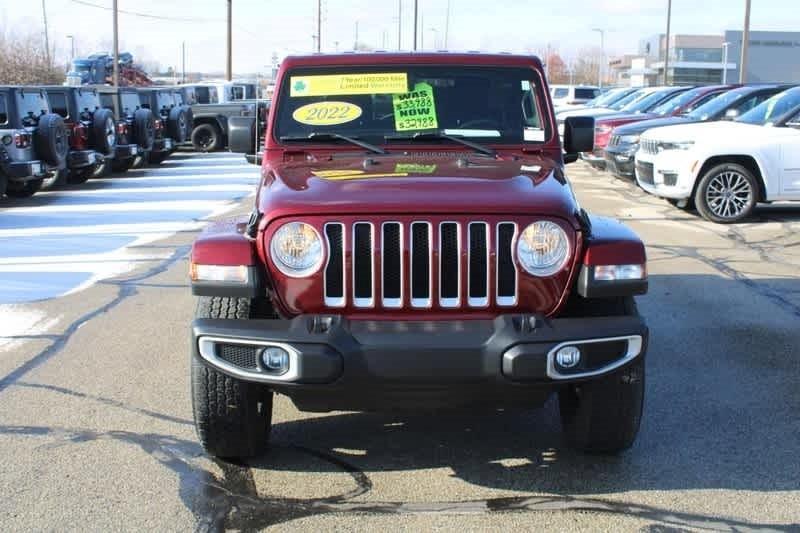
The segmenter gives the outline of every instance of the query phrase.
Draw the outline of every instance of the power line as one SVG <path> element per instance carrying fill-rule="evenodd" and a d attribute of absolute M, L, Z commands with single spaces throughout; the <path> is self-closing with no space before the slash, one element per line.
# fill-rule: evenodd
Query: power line
<path fill-rule="evenodd" d="M 185 22 L 225 22 L 224 19 L 203 18 L 185 17 L 176 17 L 159 15 L 155 15 L 147 13 L 129 11 L 119 9 L 119 13 L 138 17 L 159 20 Z M 74 3 L 90 7 L 111 11 L 113 10 L 113 8 L 84 0 L 70 0 Z"/>

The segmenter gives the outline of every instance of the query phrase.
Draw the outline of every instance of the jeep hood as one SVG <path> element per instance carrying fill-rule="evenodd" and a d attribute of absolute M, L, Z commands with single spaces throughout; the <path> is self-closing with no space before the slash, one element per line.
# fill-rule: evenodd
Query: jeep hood
<path fill-rule="evenodd" d="M 411 154 L 336 157 L 332 160 L 290 162 L 263 166 L 263 177 L 257 200 L 260 210 L 271 218 L 312 214 L 447 213 L 470 214 L 538 214 L 558 217 L 574 222 L 577 205 L 572 192 L 564 177 L 559 163 L 545 157 L 505 158 L 499 159 L 452 152 L 443 156 L 422 157 Z"/>

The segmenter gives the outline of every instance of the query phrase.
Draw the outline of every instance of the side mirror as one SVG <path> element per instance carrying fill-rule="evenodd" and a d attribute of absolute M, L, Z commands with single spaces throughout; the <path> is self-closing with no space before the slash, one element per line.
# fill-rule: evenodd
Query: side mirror
<path fill-rule="evenodd" d="M 724 116 L 725 120 L 732 120 L 738 117 L 740 112 L 736 109 L 731 108 L 727 110 Z"/>
<path fill-rule="evenodd" d="M 566 154 L 565 158 L 565 163 L 575 162 L 580 152 L 591 152 L 594 148 L 594 137 L 595 121 L 593 117 L 573 116 L 565 119 L 564 128 L 564 132 L 563 147 Z"/>

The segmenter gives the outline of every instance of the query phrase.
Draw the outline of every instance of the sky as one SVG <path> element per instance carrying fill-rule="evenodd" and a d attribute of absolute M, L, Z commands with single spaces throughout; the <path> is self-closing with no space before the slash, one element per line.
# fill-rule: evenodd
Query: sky
<path fill-rule="evenodd" d="M 545 49 L 548 44 L 570 61 L 583 49 L 600 46 L 600 34 L 591 29 L 604 28 L 607 56 L 636 52 L 640 39 L 665 31 L 667 0 L 450 0 L 450 17 L 447 25 L 447 0 L 419 0 L 421 41 L 424 37 L 424 48 L 444 48 L 447 34 L 447 49 L 526 52 Z M 225 0 L 118 0 L 119 9 L 147 16 L 120 13 L 120 51 L 130 51 L 137 57 L 180 69 L 182 42 L 186 43 L 187 71 L 222 72 L 225 66 Z M 317 0 L 233 0 L 234 50 L 234 73 L 269 72 L 272 56 L 311 52 L 316 28 Z M 358 42 L 377 49 L 398 49 L 398 4 L 402 4 L 402 49 L 411 49 L 413 0 L 322 0 L 322 51 L 352 50 L 358 29 Z M 65 62 L 71 50 L 67 35 L 73 35 L 78 56 L 111 49 L 111 31 L 111 0 L 45 0 L 51 42 L 56 46 L 56 57 Z M 672 0 L 672 32 L 676 34 L 720 34 L 727 29 L 742 29 L 745 0 Z M 752 0 L 751 30 L 800 31 L 800 0 Z M 0 32 L 28 31 L 43 34 L 42 7 L 39 1 L 0 0 Z"/>

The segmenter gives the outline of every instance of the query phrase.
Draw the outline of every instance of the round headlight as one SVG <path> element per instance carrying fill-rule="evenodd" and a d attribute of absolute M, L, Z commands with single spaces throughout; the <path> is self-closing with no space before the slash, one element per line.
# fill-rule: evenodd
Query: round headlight
<path fill-rule="evenodd" d="M 317 231 L 310 225 L 300 222 L 291 222 L 280 227 L 273 236 L 270 244 L 271 256 L 277 268 L 286 275 L 292 277 L 304 277 L 312 274 L 318 270 L 321 265 L 323 257 L 322 241 Z"/>
<path fill-rule="evenodd" d="M 549 221 L 539 221 L 529 225 L 522 233 L 517 242 L 517 256 L 520 263 L 527 272 L 535 276 L 543 277 L 552 275 L 560 271 L 568 260 L 570 245 L 565 231 L 558 225 Z"/>

